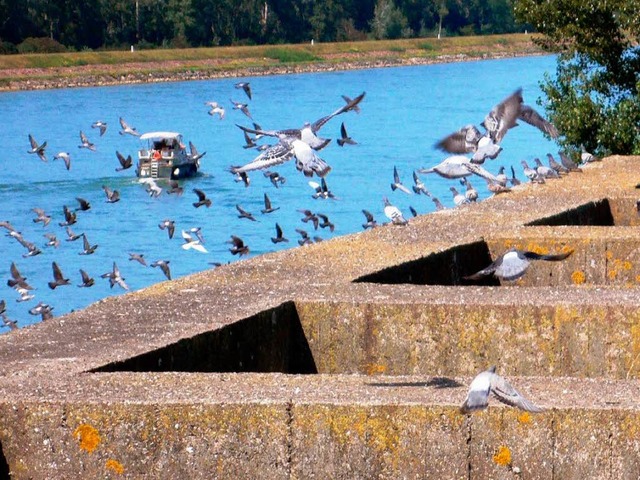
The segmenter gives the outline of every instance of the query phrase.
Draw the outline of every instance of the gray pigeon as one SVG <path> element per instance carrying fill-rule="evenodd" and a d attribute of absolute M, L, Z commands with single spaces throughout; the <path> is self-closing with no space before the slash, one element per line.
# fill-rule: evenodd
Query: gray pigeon
<path fill-rule="evenodd" d="M 512 248 L 499 257 L 487 267 L 479 271 L 474 274 L 463 278 L 467 280 L 478 280 L 486 276 L 493 275 L 501 279 L 512 281 L 522 277 L 530 265 L 530 260 L 560 261 L 565 259 L 573 253 L 573 250 L 559 254 L 540 254 L 530 251 L 519 250 Z"/>
<path fill-rule="evenodd" d="M 525 398 L 502 377 L 495 373 L 496 367 L 493 366 L 487 370 L 482 372 L 475 377 L 471 383 L 468 394 L 460 409 L 462 413 L 466 414 L 474 411 L 487 409 L 489 394 L 493 393 L 499 401 L 508 405 L 516 407 L 529 412 L 538 413 L 545 410 L 535 405 Z"/>

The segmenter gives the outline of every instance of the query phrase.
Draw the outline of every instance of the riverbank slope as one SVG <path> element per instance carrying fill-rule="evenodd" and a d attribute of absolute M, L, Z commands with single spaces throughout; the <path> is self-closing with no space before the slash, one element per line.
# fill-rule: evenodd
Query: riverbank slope
<path fill-rule="evenodd" d="M 76 52 L 54 54 L 0 55 L 0 91 L 26 90 L 141 83 L 194 80 L 228 77 L 250 76 L 426 64 L 442 62 L 534 55 L 545 53 L 533 41 L 534 36 L 526 34 L 512 34 L 438 39 L 433 38 L 295 45 L 224 47 L 189 49 L 128 51 Z"/>

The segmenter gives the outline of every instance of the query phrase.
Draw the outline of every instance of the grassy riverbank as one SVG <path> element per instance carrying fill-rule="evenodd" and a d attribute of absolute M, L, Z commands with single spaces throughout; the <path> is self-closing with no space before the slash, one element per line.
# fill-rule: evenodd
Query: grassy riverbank
<path fill-rule="evenodd" d="M 256 75 L 400 65 L 420 64 L 480 58 L 494 58 L 542 53 L 539 47 L 533 44 L 531 35 L 511 34 L 437 39 L 429 38 L 318 44 L 246 46 L 163 50 L 78 52 L 52 54 L 0 55 L 0 90 L 14 90 L 179 80 L 200 79 L 230 76 Z"/>

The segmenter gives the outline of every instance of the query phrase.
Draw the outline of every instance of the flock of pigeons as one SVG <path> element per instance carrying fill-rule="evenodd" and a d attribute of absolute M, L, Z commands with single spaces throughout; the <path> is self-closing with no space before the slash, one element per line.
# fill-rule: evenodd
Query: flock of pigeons
<path fill-rule="evenodd" d="M 528 105 L 523 103 L 522 90 L 518 90 L 491 109 L 479 126 L 468 125 L 438 141 L 435 147 L 451 155 L 435 166 L 414 171 L 411 189 L 404 185 L 395 166 L 390 190 L 431 197 L 437 209 L 445 208 L 437 197 L 432 196 L 420 176 L 433 173 L 445 178 L 459 181 L 463 191 L 458 191 L 457 183 L 450 187 L 454 204 L 458 206 L 478 201 L 479 195 L 470 180 L 473 176 L 480 177 L 493 194 L 505 194 L 520 183 L 512 166 L 508 177 L 502 166 L 495 175 L 484 168 L 485 161 L 496 159 L 503 149 L 501 143 L 508 131 L 521 121 L 533 126 L 552 138 L 559 137 L 556 128 Z M 231 165 L 228 170 L 247 187 L 251 184 L 249 175 L 259 171 L 278 189 L 287 179 L 272 169 L 292 159 L 297 170 L 307 177 L 318 177 L 318 182 L 309 179 L 314 199 L 335 199 L 325 180 L 333 168 L 318 153 L 331 142 L 319 136 L 321 128 L 334 117 L 353 111 L 359 114 L 361 101 L 366 97 L 364 92 L 353 98 L 343 96 L 344 104 L 328 115 L 298 127 L 279 130 L 264 129 L 254 121 L 248 104 L 230 99 L 232 106 L 253 122 L 251 127 L 236 124 L 244 137 L 244 148 L 260 152 L 252 161 L 244 165 Z M 541 410 L 523 397 L 492 368 L 475 377 L 461 410 L 466 413 L 485 408 L 491 391 L 500 400 L 528 411 L 537 412 Z M 524 274 L 531 260 L 560 261 L 572 252 L 555 255 L 538 255 L 533 252 L 510 250 L 483 269 L 466 279 L 474 280 L 490 274 L 505 280 L 515 280 Z M 548 166 L 537 159 L 532 167 L 522 160 L 523 174 L 530 182 L 543 183 L 581 169 L 561 151 L 557 162 L 551 154 L 547 154 Z M 86 233 L 76 235 L 71 227 L 79 221 L 78 213 L 91 209 L 91 204 L 79 196 L 77 208 L 63 207 L 64 219 L 58 224 L 65 229 L 67 242 L 82 239 L 81 255 L 92 255 L 99 246 L 90 242 Z M 35 290 L 22 275 L 14 261 L 11 265 L 8 285 L 16 290 L 19 302 L 33 300 Z M 181 229 L 182 249 L 207 253 L 201 228 Z M 314 227 L 334 231 L 335 227 L 327 215 L 300 208 L 301 222 Z M 35 243 L 26 239 L 6 220 L 0 223 L 11 237 L 25 248 L 24 258 L 37 255 L 42 252 Z M 409 222 L 400 210 L 383 196 L 383 213 L 393 225 L 405 225 Z M 129 288 L 114 261 L 111 268 L 100 276 L 108 281 L 111 287 Z M 52 280 L 47 283 L 52 290 L 72 283 L 54 260 L 52 264 Z M 241 256 L 249 254 L 250 248 L 239 236 L 231 235 L 228 241 L 230 254 Z M 47 142 L 40 143 L 29 133 L 30 148 L 26 151 L 47 162 Z M 193 188 L 195 208 L 209 208 L 213 202 L 202 189 Z M 53 306 L 40 302 L 28 311 L 44 320 L 52 317 Z M 151 197 L 157 198 L 165 190 L 154 179 L 141 179 Z M 297 228 L 299 246 L 321 241 L 321 236 L 311 235 L 302 228 Z M 206 102 L 209 114 L 222 120 L 227 115 L 224 106 L 217 102 Z M 356 144 L 342 122 L 337 142 L 340 147 Z M 157 225 L 172 239 L 176 229 L 176 221 L 167 217 Z M 148 264 L 159 269 L 171 280 L 170 260 L 159 259 Z M 116 151 L 119 166 L 116 172 L 133 168 L 133 159 Z M 52 218 L 42 209 L 32 208 L 36 216 L 32 221 L 48 226 Z M 379 224 L 370 210 L 362 210 L 365 220 L 362 229 L 375 228 Z M 120 117 L 120 135 L 140 136 L 139 132 Z M 17 328 L 17 323 L 6 316 L 6 302 L 0 300 L 0 315 L 6 327 Z M 119 192 L 104 184 L 106 203 L 117 203 L 120 198 Z M 288 242 L 280 225 L 275 221 L 275 235 L 270 239 L 274 244 Z M 96 281 L 81 268 L 79 287 L 92 287 Z M 81 131 L 79 148 L 95 151 L 96 145 Z M 185 187 L 177 181 L 169 181 L 168 194 L 182 195 Z M 265 215 L 280 209 L 273 206 L 268 194 L 264 192 L 264 207 L 260 212 Z M 71 168 L 71 154 L 62 150 L 52 158 L 63 160 L 67 171 Z M 249 82 L 238 82 L 235 87 L 243 91 L 250 101 L 254 97 Z M 96 121 L 90 126 L 103 136 L 109 127 L 105 121 Z M 255 216 L 236 203 L 239 218 L 256 221 Z M 147 266 L 143 253 L 129 252 L 129 260 Z M 46 232 L 47 246 L 57 247 L 60 243 L 54 232 Z M 597 160 L 584 151 L 582 162 Z M 190 142 L 191 154 L 201 156 L 194 145 Z M 271 144 L 260 143 L 260 139 L 272 140 Z M 414 217 L 418 213 L 411 207 Z"/>

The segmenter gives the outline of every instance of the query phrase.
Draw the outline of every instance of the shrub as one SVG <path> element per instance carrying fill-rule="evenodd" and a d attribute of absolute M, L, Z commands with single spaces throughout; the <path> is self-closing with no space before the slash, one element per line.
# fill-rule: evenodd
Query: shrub
<path fill-rule="evenodd" d="M 19 53 L 59 53 L 67 51 L 66 47 L 50 37 L 28 37 L 16 47 Z"/>
<path fill-rule="evenodd" d="M 5 55 L 10 54 L 14 54 L 18 53 L 18 51 L 16 47 L 13 43 L 4 41 L 0 41 L 0 54 Z"/>

